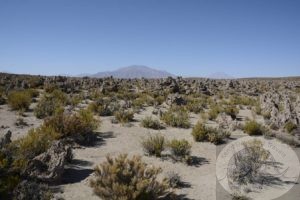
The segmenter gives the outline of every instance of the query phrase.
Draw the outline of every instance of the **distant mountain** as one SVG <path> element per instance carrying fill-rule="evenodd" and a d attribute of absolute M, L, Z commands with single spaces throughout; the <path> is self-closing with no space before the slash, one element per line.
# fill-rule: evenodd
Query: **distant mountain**
<path fill-rule="evenodd" d="M 211 74 L 206 78 L 215 79 L 235 79 L 235 78 L 223 72 L 217 72 L 212 74 Z"/>
<path fill-rule="evenodd" d="M 165 71 L 163 71 L 151 68 L 146 66 L 137 65 L 133 65 L 131 66 L 125 67 L 118 69 L 114 71 L 110 71 L 100 72 L 95 74 L 89 75 L 87 76 L 99 78 L 112 76 L 118 78 L 143 78 L 141 77 L 148 78 L 164 78 L 170 76 L 176 76 L 172 74 Z"/>

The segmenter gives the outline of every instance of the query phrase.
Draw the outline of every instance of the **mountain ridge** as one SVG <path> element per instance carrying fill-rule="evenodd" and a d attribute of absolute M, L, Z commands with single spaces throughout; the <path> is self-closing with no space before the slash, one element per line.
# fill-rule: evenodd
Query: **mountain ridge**
<path fill-rule="evenodd" d="M 84 74 L 78 75 L 79 77 L 86 76 L 97 78 L 109 77 L 112 76 L 116 78 L 128 78 L 126 79 L 133 78 L 165 78 L 171 76 L 173 77 L 176 76 L 166 71 L 156 69 L 148 67 L 149 66 L 139 65 L 130 65 L 132 66 L 128 66 L 120 68 L 116 70 L 110 71 L 106 71 L 100 72 L 93 74 Z"/>

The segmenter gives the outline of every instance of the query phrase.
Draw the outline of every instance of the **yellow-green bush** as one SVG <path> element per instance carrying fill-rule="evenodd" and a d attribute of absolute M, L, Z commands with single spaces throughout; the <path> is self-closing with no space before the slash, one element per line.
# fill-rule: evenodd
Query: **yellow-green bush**
<path fill-rule="evenodd" d="M 188 98 L 187 104 L 186 106 L 187 110 L 190 110 L 188 111 L 193 112 L 197 114 L 201 112 L 202 111 L 204 107 L 204 103 L 203 100 L 199 99 L 192 98 Z"/>
<path fill-rule="evenodd" d="M 200 142 L 207 141 L 216 144 L 216 145 L 221 143 L 223 142 L 225 138 L 229 138 L 230 137 L 230 133 L 225 131 L 220 130 L 222 129 L 217 129 L 205 126 L 203 123 L 199 122 L 197 122 L 192 131 L 192 135 L 195 141 Z"/>
<path fill-rule="evenodd" d="M 216 105 L 212 105 L 209 110 L 208 112 L 208 116 L 209 120 L 215 120 L 220 112 L 221 112 L 221 108 L 220 107 Z"/>
<path fill-rule="evenodd" d="M 59 113 L 50 118 L 45 120 L 45 126 L 53 128 L 57 133 L 59 133 L 61 138 L 70 137 L 76 139 L 74 140 L 80 143 L 81 142 L 86 142 L 86 139 L 89 139 L 89 137 L 94 130 L 98 127 L 99 123 L 100 122 L 93 117 L 93 113 L 87 110 L 80 110 L 79 112 L 71 115 L 69 114 Z"/>
<path fill-rule="evenodd" d="M 228 115 L 230 115 L 233 120 L 235 120 L 239 112 L 239 109 L 235 106 L 227 106 L 222 110 Z"/>
<path fill-rule="evenodd" d="M 62 100 L 60 98 L 56 98 L 56 96 L 52 94 L 45 94 L 38 103 L 34 110 L 34 112 L 36 117 L 41 119 L 50 116 L 52 116 L 56 111 L 64 106 L 64 101 L 60 101 Z"/>
<path fill-rule="evenodd" d="M 292 133 L 293 130 L 297 129 L 297 125 L 290 121 L 288 121 L 285 125 L 284 127 L 288 133 Z"/>
<path fill-rule="evenodd" d="M 142 120 L 141 125 L 146 128 L 149 128 L 157 130 L 164 128 L 161 125 L 159 120 L 158 119 L 154 119 L 150 116 L 148 116 Z"/>
<path fill-rule="evenodd" d="M 161 173 L 161 168 L 149 167 L 143 162 L 139 156 L 133 156 L 132 158 L 128 158 L 127 155 L 121 155 L 115 158 L 107 157 L 107 161 L 106 161 L 95 168 L 95 178 L 91 182 L 91 186 L 93 189 L 95 194 L 104 200 L 151 200 L 158 199 L 168 194 L 170 189 L 168 185 L 164 179 L 161 183 L 157 180 L 157 176 Z"/>
<path fill-rule="evenodd" d="M 134 99 L 132 103 L 133 106 L 137 108 L 142 108 L 144 106 L 150 106 L 154 105 L 155 101 L 154 98 L 146 94 L 140 94 L 139 97 Z"/>
<path fill-rule="evenodd" d="M 122 109 L 120 110 L 115 112 L 114 115 L 117 121 L 123 124 L 126 123 L 133 121 L 134 115 L 135 114 L 131 111 L 127 111 Z"/>
<path fill-rule="evenodd" d="M 191 124 L 190 123 L 189 118 L 189 114 L 184 108 L 180 107 L 175 107 L 171 108 L 166 112 L 162 114 L 161 120 L 162 120 L 168 125 L 174 127 L 185 128 L 189 128 Z"/>
<path fill-rule="evenodd" d="M 27 164 L 28 161 L 38 155 L 46 151 L 49 147 L 52 142 L 60 137 L 59 133 L 54 130 L 53 128 L 42 125 L 41 127 L 34 129 L 29 130 L 28 134 L 24 137 L 15 141 L 11 144 L 11 148 L 13 149 L 14 157 L 14 162 L 13 164 L 15 168 L 23 170 Z"/>
<path fill-rule="evenodd" d="M 165 148 L 165 138 L 163 136 L 159 135 L 154 135 L 156 136 L 150 136 L 142 141 L 142 146 L 145 152 L 149 155 L 154 155 L 158 157 L 162 156 L 161 155 L 161 153 Z"/>
<path fill-rule="evenodd" d="M 101 99 L 95 102 L 91 102 L 93 103 L 89 104 L 88 109 L 97 114 L 101 116 L 112 116 L 114 113 L 115 112 L 120 109 L 120 105 L 117 103 L 116 102 L 112 102 L 111 99 Z"/>
<path fill-rule="evenodd" d="M 182 140 L 172 139 L 168 144 L 169 149 L 170 147 L 171 153 L 174 159 L 181 161 L 188 161 L 190 157 L 191 147 L 191 146 L 187 140 L 183 139 Z"/>
<path fill-rule="evenodd" d="M 231 96 L 230 99 L 230 104 L 235 105 L 240 105 L 251 106 L 255 106 L 257 103 L 257 99 L 247 96 L 239 96 L 233 95 L 235 96 Z"/>
<path fill-rule="evenodd" d="M 263 133 L 263 128 L 260 124 L 253 120 L 251 121 L 249 121 L 245 123 L 244 130 L 247 134 L 252 135 L 262 135 Z"/>
<path fill-rule="evenodd" d="M 15 110 L 21 110 L 25 111 L 28 110 L 29 107 L 31 102 L 31 96 L 29 92 L 24 90 L 25 91 L 15 91 L 11 92 L 8 96 L 8 103 L 14 111 Z"/>
<path fill-rule="evenodd" d="M 196 122 L 198 123 L 193 127 L 192 133 L 192 137 L 193 135 L 194 140 L 199 142 L 204 141 L 208 138 L 207 137 L 208 132 L 204 124 L 200 122 Z"/>

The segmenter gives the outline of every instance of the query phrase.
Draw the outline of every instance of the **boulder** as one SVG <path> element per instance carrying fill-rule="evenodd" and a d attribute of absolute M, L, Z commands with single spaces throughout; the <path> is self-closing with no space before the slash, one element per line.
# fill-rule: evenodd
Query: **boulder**
<path fill-rule="evenodd" d="M 25 175 L 43 182 L 52 183 L 59 182 L 61 178 L 64 171 L 64 167 L 69 158 L 72 154 L 70 146 L 65 146 L 63 142 L 59 141 L 55 141 L 47 151 L 37 156 L 30 161 L 25 171 Z"/>

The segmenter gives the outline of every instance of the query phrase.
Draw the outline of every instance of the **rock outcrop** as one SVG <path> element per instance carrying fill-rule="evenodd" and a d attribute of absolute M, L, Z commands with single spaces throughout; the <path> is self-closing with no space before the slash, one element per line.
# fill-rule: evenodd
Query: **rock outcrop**
<path fill-rule="evenodd" d="M 28 166 L 26 169 L 25 174 L 30 177 L 34 179 L 36 179 L 42 182 L 52 183 L 59 182 L 61 178 L 64 171 L 64 167 L 68 159 L 72 153 L 71 152 L 71 147 L 67 146 L 64 145 L 62 141 L 55 141 L 47 151 L 37 156 L 29 162 Z"/>

